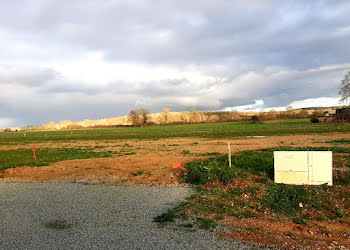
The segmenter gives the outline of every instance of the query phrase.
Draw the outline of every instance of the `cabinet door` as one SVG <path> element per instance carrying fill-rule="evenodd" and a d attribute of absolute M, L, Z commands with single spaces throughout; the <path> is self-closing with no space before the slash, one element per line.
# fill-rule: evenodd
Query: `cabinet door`
<path fill-rule="evenodd" d="M 302 151 L 275 151 L 274 153 L 275 167 L 275 171 L 292 172 L 307 172 L 308 170 L 308 152 Z"/>
<path fill-rule="evenodd" d="M 310 184 L 319 184 L 328 183 L 330 186 L 332 183 L 332 152 L 330 151 L 317 152 L 313 151 L 314 152 L 309 152 L 309 176 Z"/>

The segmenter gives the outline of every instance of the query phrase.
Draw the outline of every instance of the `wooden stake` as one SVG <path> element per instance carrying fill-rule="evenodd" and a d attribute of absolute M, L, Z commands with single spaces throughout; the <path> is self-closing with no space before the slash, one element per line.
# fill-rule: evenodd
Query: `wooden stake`
<path fill-rule="evenodd" d="M 231 149 L 230 142 L 228 142 L 228 156 L 229 166 L 231 169 Z"/>
<path fill-rule="evenodd" d="M 33 150 L 34 160 L 37 161 L 36 154 L 35 153 L 36 149 L 34 145 L 33 147 Z"/>

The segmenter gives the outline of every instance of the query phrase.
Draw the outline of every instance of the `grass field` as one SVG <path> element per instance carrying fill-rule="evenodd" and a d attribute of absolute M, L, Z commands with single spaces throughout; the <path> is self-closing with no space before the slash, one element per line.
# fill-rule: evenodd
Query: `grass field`
<path fill-rule="evenodd" d="M 57 142 L 68 142 L 80 140 L 88 140 L 92 141 L 99 140 L 117 140 L 136 139 L 140 140 L 155 139 L 153 140 L 168 138 L 196 137 L 209 138 L 226 138 L 244 136 L 266 136 L 277 135 L 300 134 L 321 133 L 344 132 L 350 132 L 350 124 L 337 125 L 331 124 L 313 124 L 308 120 L 284 120 L 259 124 L 253 124 L 250 122 L 239 122 L 195 124 L 163 126 L 137 127 L 129 127 L 101 129 L 72 130 L 72 135 L 70 130 L 62 131 L 48 131 L 30 132 L 22 133 L 24 132 L 0 133 L 0 145 L 13 144 L 24 144 L 28 143 L 52 141 Z"/>
<path fill-rule="evenodd" d="M 47 148 L 37 149 L 36 154 L 38 161 L 34 160 L 32 149 L 3 150 L 0 150 L 0 170 L 4 170 L 8 168 L 13 168 L 23 166 L 46 166 L 52 163 L 67 160 L 92 158 L 111 157 L 113 153 L 107 152 L 95 152 L 91 150 L 87 149 L 73 148 L 59 148 L 53 149 Z"/>

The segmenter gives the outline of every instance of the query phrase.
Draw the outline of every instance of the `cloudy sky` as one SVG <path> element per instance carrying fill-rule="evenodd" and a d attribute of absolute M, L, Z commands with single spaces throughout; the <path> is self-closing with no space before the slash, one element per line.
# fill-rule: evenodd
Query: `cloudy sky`
<path fill-rule="evenodd" d="M 66 119 L 74 120 L 95 119 L 128 114 L 131 109 L 143 107 L 156 112 L 167 106 L 174 111 L 181 111 L 193 108 L 200 110 L 224 110 L 239 106 L 264 108 L 273 107 L 282 107 L 292 104 L 306 106 L 310 105 L 337 104 L 337 93 L 342 79 L 346 71 L 350 70 L 350 21 L 349 17 L 350 1 L 295 1 L 252 0 L 248 1 L 222 0 L 130 0 L 126 1 L 108 0 L 101 1 L 83 0 L 68 1 L 54 0 L 0 0 L 0 127 L 39 124 Z"/>

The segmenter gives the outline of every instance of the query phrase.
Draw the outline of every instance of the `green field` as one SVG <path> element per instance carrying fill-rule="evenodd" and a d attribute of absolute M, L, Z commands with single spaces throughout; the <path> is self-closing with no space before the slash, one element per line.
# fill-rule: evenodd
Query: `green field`
<path fill-rule="evenodd" d="M 0 150 L 0 170 L 4 170 L 8 168 L 13 168 L 21 166 L 45 166 L 49 165 L 54 162 L 57 162 L 65 160 L 82 159 L 93 158 L 112 157 L 112 152 L 95 152 L 88 148 L 84 149 L 80 148 L 54 148 L 52 149 L 48 148 L 36 149 L 37 161 L 34 161 L 33 153 L 31 149 L 4 150 Z"/>
<path fill-rule="evenodd" d="M 225 138 L 244 136 L 266 136 L 277 135 L 300 134 L 320 133 L 343 132 L 350 132 L 350 124 L 313 124 L 306 120 L 283 120 L 285 121 L 272 122 L 260 124 L 253 124 L 250 122 L 238 122 L 216 123 L 177 125 L 141 127 L 126 127 L 103 129 L 72 130 L 72 136 L 70 130 L 29 132 L 23 133 L 24 132 L 0 133 L 0 145 L 17 144 L 23 144 L 37 142 L 53 141 L 62 142 L 69 142 L 79 140 L 107 140 L 138 139 L 140 140 L 185 137 Z"/>

